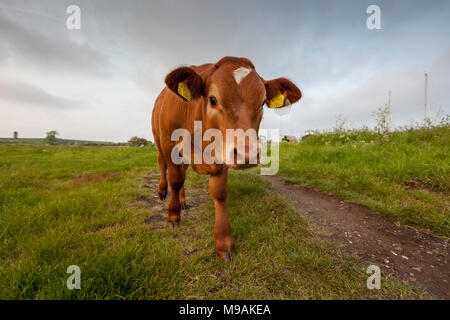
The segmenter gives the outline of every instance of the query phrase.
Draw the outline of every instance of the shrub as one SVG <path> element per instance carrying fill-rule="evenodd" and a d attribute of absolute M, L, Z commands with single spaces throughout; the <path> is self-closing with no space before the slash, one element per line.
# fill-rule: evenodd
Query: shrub
<path fill-rule="evenodd" d="M 128 145 L 130 146 L 137 147 L 141 147 L 149 145 L 151 145 L 151 142 L 145 139 L 146 138 L 142 138 L 135 136 L 128 141 Z"/>
<path fill-rule="evenodd" d="M 52 145 L 54 145 L 58 143 L 56 136 L 58 135 L 58 132 L 54 130 L 53 130 L 46 133 L 46 138 L 44 140 L 45 143 Z"/>

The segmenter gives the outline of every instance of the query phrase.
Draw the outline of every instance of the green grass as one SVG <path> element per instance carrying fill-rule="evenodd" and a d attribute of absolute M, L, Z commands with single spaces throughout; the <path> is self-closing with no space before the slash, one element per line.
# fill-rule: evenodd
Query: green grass
<path fill-rule="evenodd" d="M 424 228 L 445 236 L 450 236 L 449 196 L 450 180 L 450 128 L 448 125 L 429 129 L 412 129 L 383 136 L 367 131 L 355 131 L 323 134 L 311 137 L 299 144 L 282 144 L 280 148 L 280 167 L 279 174 L 285 176 L 287 180 L 331 192 L 379 211 L 392 219 L 401 223 Z"/>
<path fill-rule="evenodd" d="M 207 177 L 197 175 L 189 171 L 186 188 L 189 211 L 183 213 L 181 227 L 174 231 L 163 228 L 166 205 L 155 199 L 155 181 L 158 176 L 155 148 L 0 145 L 0 299 L 267 299 L 333 299 L 428 298 L 424 290 L 403 285 L 383 274 L 382 289 L 373 291 L 366 288 L 366 266 L 349 256 L 336 244 L 319 239 L 289 201 L 276 194 L 269 183 L 251 172 L 231 172 L 229 182 L 229 213 L 237 254 L 231 263 L 224 263 L 216 257 L 213 233 L 214 212 L 212 202 L 207 194 Z M 69 265 L 78 265 L 81 270 L 81 290 L 69 290 L 66 286 L 66 270 Z"/>

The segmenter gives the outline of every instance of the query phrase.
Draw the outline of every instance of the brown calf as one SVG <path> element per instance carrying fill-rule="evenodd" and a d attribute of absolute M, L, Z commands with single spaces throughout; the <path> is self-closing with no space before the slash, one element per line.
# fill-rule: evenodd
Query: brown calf
<path fill-rule="evenodd" d="M 233 162 L 214 161 L 213 163 L 191 161 L 195 154 L 202 153 L 209 142 L 202 141 L 200 150 L 194 147 L 193 138 L 188 146 L 192 151 L 192 156 L 187 163 L 176 164 L 172 157 L 172 152 L 179 141 L 172 141 L 172 133 L 177 129 L 184 129 L 194 137 L 194 121 L 201 121 L 202 132 L 213 128 L 221 131 L 225 140 L 227 129 L 242 129 L 246 131 L 251 128 L 258 132 L 263 113 L 263 104 L 282 108 L 301 99 L 301 91 L 288 79 L 282 78 L 266 81 L 258 75 L 253 64 L 247 58 L 224 57 L 218 63 L 178 68 L 169 73 L 165 78 L 166 86 L 156 100 L 152 115 L 152 129 L 158 152 L 158 161 L 161 171 L 158 193 L 161 200 L 166 198 L 168 185 L 165 171 L 168 170 L 168 180 L 172 191 L 168 209 L 167 227 L 174 228 L 180 225 L 180 212 L 186 205 L 184 190 L 185 175 L 189 162 L 195 172 L 210 175 L 209 188 L 215 207 L 215 219 L 214 232 L 217 253 L 222 260 L 230 260 L 234 251 L 230 225 L 226 214 L 227 180 L 228 167 L 237 168 L 253 166 L 257 162 L 250 162 L 250 152 L 256 153 L 259 161 L 259 153 L 257 140 L 245 139 L 245 147 L 243 151 L 236 147 L 235 140 L 222 142 L 223 154 L 212 154 L 218 159 L 224 159 L 228 153 Z M 237 161 L 239 156 L 245 159 L 245 163 Z M 183 152 L 179 152 L 181 157 Z"/>

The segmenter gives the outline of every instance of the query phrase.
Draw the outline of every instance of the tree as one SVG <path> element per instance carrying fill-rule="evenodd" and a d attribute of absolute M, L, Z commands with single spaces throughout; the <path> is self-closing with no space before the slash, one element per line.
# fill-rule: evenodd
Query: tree
<path fill-rule="evenodd" d="M 150 144 L 151 142 L 145 139 L 146 138 L 142 138 L 135 136 L 128 141 L 128 145 L 131 146 L 137 147 L 146 146 Z"/>
<path fill-rule="evenodd" d="M 46 133 L 46 139 L 45 137 L 44 142 L 48 144 L 53 145 L 57 144 L 57 140 L 56 136 L 58 135 L 58 132 L 54 130 L 53 130 Z"/>

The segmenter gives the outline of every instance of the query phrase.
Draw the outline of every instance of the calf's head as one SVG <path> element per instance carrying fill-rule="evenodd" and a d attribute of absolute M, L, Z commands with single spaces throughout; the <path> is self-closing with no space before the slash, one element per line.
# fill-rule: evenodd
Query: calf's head
<path fill-rule="evenodd" d="M 202 67 L 181 67 L 174 70 L 166 76 L 166 86 L 192 104 L 202 101 L 203 115 L 202 120 L 206 129 L 213 128 L 220 130 L 223 138 L 222 144 L 223 150 L 221 158 L 228 166 L 237 168 L 253 166 L 259 163 L 258 132 L 263 113 L 264 104 L 270 107 L 281 108 L 296 102 L 302 97 L 300 89 L 287 78 L 279 78 L 267 81 L 258 75 L 253 64 L 246 58 L 225 57 L 215 64 L 206 65 Z"/>

